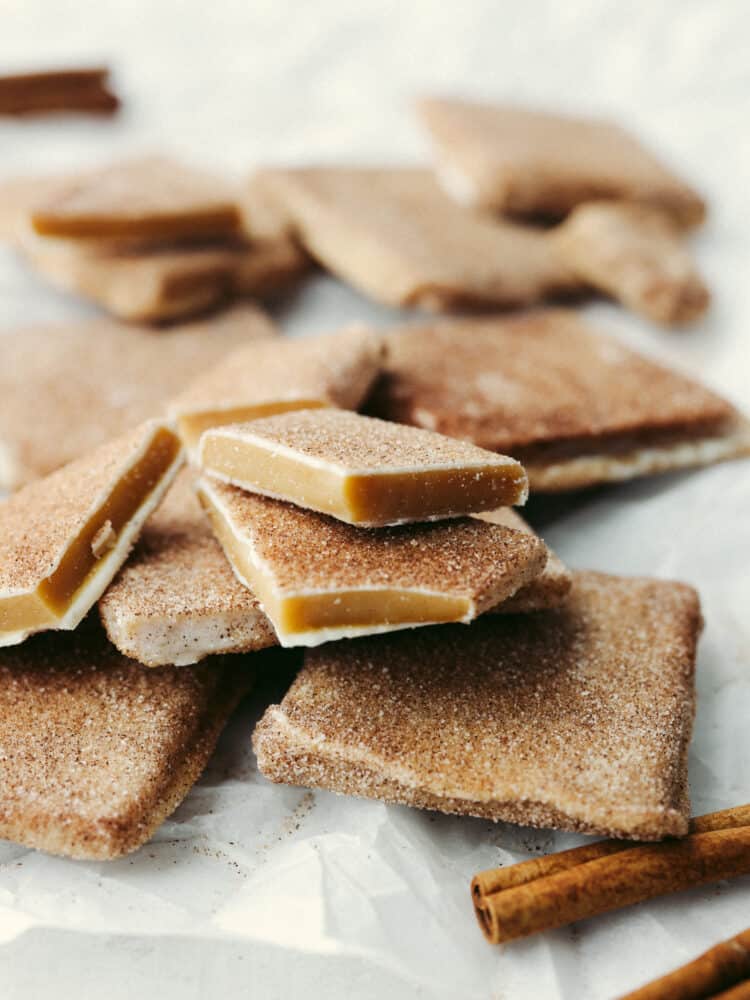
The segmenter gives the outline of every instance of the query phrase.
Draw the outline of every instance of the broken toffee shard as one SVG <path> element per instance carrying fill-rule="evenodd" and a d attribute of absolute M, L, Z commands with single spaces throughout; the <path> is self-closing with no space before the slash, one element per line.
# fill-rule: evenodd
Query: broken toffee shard
<path fill-rule="evenodd" d="M 273 624 L 281 646 L 315 645 L 335 639 L 376 633 L 446 621 L 467 622 L 512 596 L 544 570 L 548 554 L 543 541 L 532 534 L 468 518 L 375 529 L 358 528 L 324 515 L 204 478 L 199 482 L 199 497 L 238 579 L 253 591 Z"/>
<path fill-rule="evenodd" d="M 331 644 L 306 653 L 305 665 L 280 705 L 269 707 L 254 733 L 260 771 L 273 781 L 325 789 L 419 807 L 528 825 L 647 840 L 684 835 L 688 828 L 687 752 L 694 716 L 694 663 L 701 618 L 696 591 L 680 583 L 579 572 L 564 606 L 538 615 L 487 615 L 467 627 L 449 625 Z"/>
<path fill-rule="evenodd" d="M 352 525 L 375 527 L 438 519 L 492 510 L 498 507 L 524 503 L 528 492 L 524 470 L 516 461 L 431 432 L 395 424 L 336 409 L 317 409 L 291 412 L 255 421 L 207 431 L 201 439 L 198 462 L 205 473 L 236 486 L 322 512 Z"/>
<path fill-rule="evenodd" d="M 148 515 L 157 507 L 182 462 L 181 442 L 168 426 L 152 420 L 133 431 L 110 442 L 43 479 L 31 483 L 0 504 L 0 647 L 20 643 L 32 633 L 49 629 L 74 629 L 98 600 L 130 552 Z"/>

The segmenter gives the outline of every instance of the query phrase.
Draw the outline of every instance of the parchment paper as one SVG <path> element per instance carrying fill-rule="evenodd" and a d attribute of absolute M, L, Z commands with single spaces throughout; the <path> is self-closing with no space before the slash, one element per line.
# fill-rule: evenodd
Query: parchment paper
<path fill-rule="evenodd" d="M 584 310 L 602 329 L 700 376 L 741 404 L 750 405 L 750 350 L 748 68 L 749 32 L 746 4 L 672 0 L 663 4 L 575 3 L 351 3 L 151 4 L 143 0 L 125 5 L 7 1 L 1 4 L 0 57 L 13 66 L 95 55 L 113 56 L 126 105 L 116 122 L 0 123 L 1 174 L 76 165 L 159 147 L 238 171 L 263 160 L 409 160 L 427 150 L 407 110 L 410 97 L 425 90 L 460 91 L 614 114 L 668 154 L 709 195 L 713 218 L 695 246 L 716 298 L 710 318 L 691 331 L 662 332 L 604 303 Z M 285 996 L 284 962 L 259 962 L 273 945 L 288 955 L 289 975 L 312 997 L 362 995 L 430 996 L 604 1000 L 634 987 L 750 924 L 750 879 L 695 891 L 498 949 L 486 945 L 474 921 L 467 885 L 478 869 L 573 845 L 582 839 L 269 785 L 257 772 L 249 743 L 253 723 L 266 704 L 281 697 L 289 677 L 266 677 L 228 729 L 208 772 L 152 843 L 131 857 L 111 864 L 75 863 L 0 843 L 0 954 L 6 996 L 32 997 L 31 986 L 53 985 L 51 968 L 91 935 L 128 935 L 146 950 L 154 939 L 191 941 L 180 953 L 184 977 L 153 964 L 153 996 L 203 997 L 221 977 L 221 996 L 245 996 L 249 969 L 258 996 Z M 707 623 L 698 663 L 699 706 L 689 768 L 695 813 L 750 800 L 750 461 L 633 484 L 530 507 L 530 519 L 571 566 L 683 579 L 699 587 Z M 321 276 L 277 315 L 291 333 L 304 334 L 358 319 L 385 324 L 399 317 Z M 1 321 L 7 326 L 86 315 L 86 308 L 45 288 L 4 250 L 0 256 Z M 91 949 L 86 963 L 55 990 L 58 1000 L 82 996 L 104 967 L 112 987 L 128 985 L 128 961 L 109 965 Z M 367 980 L 324 979 L 320 958 L 356 960 Z M 214 958 L 229 941 L 246 960 L 219 973 Z M 26 968 L 1 960 L 27 939 Z"/>

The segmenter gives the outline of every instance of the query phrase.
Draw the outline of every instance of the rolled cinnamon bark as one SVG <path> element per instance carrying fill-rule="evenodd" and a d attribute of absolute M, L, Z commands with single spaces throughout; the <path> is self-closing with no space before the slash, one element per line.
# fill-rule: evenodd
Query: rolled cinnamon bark
<path fill-rule="evenodd" d="M 472 894 L 477 906 L 482 898 L 497 892 L 566 870 L 593 860 L 630 849 L 634 846 L 632 842 L 623 840 L 605 840 L 512 865 L 484 871 L 476 875 L 472 881 Z M 744 805 L 691 818 L 689 829 L 690 833 L 706 832 L 750 825 L 750 805 Z"/>
<path fill-rule="evenodd" d="M 750 1000 L 750 980 L 747 980 L 724 992 L 715 995 L 713 1000 Z"/>
<path fill-rule="evenodd" d="M 489 942 L 500 943 L 558 927 L 655 897 L 707 883 L 750 873 L 750 825 L 690 835 L 682 839 L 634 847 L 584 863 L 557 873 L 483 897 L 475 907 L 480 925 Z"/>
<path fill-rule="evenodd" d="M 109 70 L 105 67 L 75 68 L 24 73 L 0 77 L 0 115 L 27 115 L 71 111 L 107 114 L 114 112 L 119 106 L 119 99 L 109 88 Z"/>
<path fill-rule="evenodd" d="M 720 995 L 723 1000 L 738 1000 L 750 995 L 750 928 L 735 936 L 716 945 L 695 959 L 664 976 L 622 997 L 621 1000 L 701 1000 L 714 997 L 719 1000 L 718 992 L 724 990 Z"/>

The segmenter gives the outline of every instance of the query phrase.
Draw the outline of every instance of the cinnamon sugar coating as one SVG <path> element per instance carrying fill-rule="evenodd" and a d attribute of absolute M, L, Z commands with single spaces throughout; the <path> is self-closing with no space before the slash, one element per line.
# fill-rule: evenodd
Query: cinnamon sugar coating
<path fill-rule="evenodd" d="M 543 571 L 509 598 L 490 611 L 498 613 L 517 613 L 541 610 L 557 606 L 563 602 L 569 593 L 572 582 L 572 574 L 553 550 L 548 547 L 548 559 Z M 527 522 L 512 508 L 505 507 L 494 511 L 473 515 L 481 520 L 532 534 L 536 534 Z"/>
<path fill-rule="evenodd" d="M 122 477 L 162 427 L 156 422 L 149 421 L 132 431 L 103 445 L 45 478 L 35 481 L 0 503 L 0 597 L 31 591 L 57 567 L 65 550 L 82 529 L 104 497 L 114 490 Z"/>
<path fill-rule="evenodd" d="M 82 859 L 113 859 L 138 848 L 175 809 L 204 769 L 222 728 L 237 701 L 253 682 L 253 670 L 244 658 L 219 658 L 200 666 L 149 671 L 115 652 L 95 619 L 89 619 L 73 633 L 37 636 L 22 646 L 0 651 L 0 745 L 2 749 L 0 796 L 0 836 L 30 847 Z"/>
<path fill-rule="evenodd" d="M 467 628 L 452 625 L 328 645 L 307 653 L 304 668 L 280 705 L 269 708 L 253 735 L 260 769 L 269 779 L 491 819 L 640 839 L 656 839 L 688 831 L 687 753 L 694 713 L 694 661 L 701 620 L 697 594 L 685 584 L 580 572 L 564 607 L 537 615 L 484 617 Z"/>
<path fill-rule="evenodd" d="M 635 137 L 614 123 L 605 120 L 580 118 L 509 105 L 485 103 L 435 96 L 421 101 L 418 110 L 436 145 L 448 189 L 468 203 L 488 209 L 520 215 L 560 217 L 580 203 L 600 199 L 618 199 L 643 202 L 661 207 L 683 225 L 696 225 L 704 219 L 706 208 L 700 195 L 649 152 Z"/>
<path fill-rule="evenodd" d="M 196 415 L 206 412 L 273 404 L 283 401 L 316 401 L 320 404 L 354 409 L 360 404 L 380 370 L 382 359 L 382 338 L 375 331 L 353 326 L 329 335 L 255 343 L 229 356 L 192 384 L 172 402 L 170 409 L 174 416 Z"/>
<path fill-rule="evenodd" d="M 30 214 L 34 230 L 41 235 L 68 238 L 136 238 L 167 242 L 177 239 L 224 239 L 238 236 L 242 219 L 237 203 L 237 191 L 220 178 L 163 157 L 154 156 L 114 164 L 83 173 L 60 182 L 53 193 L 35 205 Z"/>
<path fill-rule="evenodd" d="M 329 595 L 334 606 L 337 592 L 345 594 L 358 591 L 380 592 L 394 590 L 459 599 L 466 602 L 465 621 L 502 602 L 544 570 L 548 550 L 537 536 L 468 518 L 464 518 L 378 529 L 361 529 L 323 515 L 218 482 L 203 480 L 199 486 L 204 497 L 219 511 L 245 557 L 263 577 L 274 597 L 289 598 L 315 594 Z M 407 625 L 390 623 L 387 617 L 368 628 L 370 632 L 429 623 L 416 620 Z M 327 629 L 320 628 L 318 642 L 331 638 L 337 627 L 329 620 Z M 226 552 L 240 579 L 245 579 L 232 552 Z M 286 638 L 278 632 L 283 645 Z"/>
<path fill-rule="evenodd" d="M 0 371 L 0 489 L 11 489 L 48 473 L 161 411 L 165 399 L 183 389 L 190 380 L 231 352 L 250 341 L 275 334 L 275 327 L 262 311 L 245 304 L 212 318 L 164 330 L 151 330 L 102 320 L 0 333 L 0 345 L 5 363 Z"/>
<path fill-rule="evenodd" d="M 442 192 L 430 171 L 419 168 L 364 168 L 324 167 L 263 171 L 264 188 L 279 206 L 300 241 L 313 257 L 334 273 L 377 300 L 396 306 L 415 306 L 435 311 L 527 304 L 578 285 L 543 232 L 506 221 L 488 219 L 463 209 Z"/>
<path fill-rule="evenodd" d="M 368 409 L 373 415 L 434 430 L 516 457 L 526 468 L 533 491 L 571 488 L 678 467 L 702 464 L 748 452 L 750 438 L 735 408 L 701 384 L 631 351 L 617 341 L 589 328 L 575 313 L 559 309 L 531 313 L 509 318 L 458 320 L 396 330 L 387 337 L 387 362 Z"/>
<path fill-rule="evenodd" d="M 650 206 L 617 202 L 594 202 L 581 205 L 552 234 L 563 259 L 581 280 L 620 301 L 624 305 L 654 321 L 666 325 L 690 323 L 705 313 L 710 301 L 710 293 L 696 269 L 683 235 L 668 214 Z"/>
<path fill-rule="evenodd" d="M 151 667 L 190 664 L 214 654 L 248 652 L 276 644 L 277 640 L 272 627 L 251 591 L 237 581 L 194 494 L 191 473 L 186 469 L 178 477 L 160 507 L 146 523 L 140 540 L 126 564 L 99 602 L 99 612 L 110 639 L 121 652 Z"/>
<path fill-rule="evenodd" d="M 232 438 L 241 438 L 245 433 L 266 443 L 271 448 L 277 446 L 298 452 L 301 456 L 342 470 L 356 472 L 391 471 L 427 468 L 449 468 L 460 465 L 475 466 L 514 466 L 512 459 L 491 453 L 465 442 L 416 428 L 370 418 L 347 410 L 324 409 L 295 411 L 249 422 L 214 432 Z"/>

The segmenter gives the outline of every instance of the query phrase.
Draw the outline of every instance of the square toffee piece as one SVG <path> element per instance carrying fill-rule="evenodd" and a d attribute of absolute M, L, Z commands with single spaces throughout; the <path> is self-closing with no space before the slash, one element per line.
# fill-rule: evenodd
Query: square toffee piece
<path fill-rule="evenodd" d="M 31 848 L 79 859 L 106 860 L 120 857 L 144 844 L 184 798 L 205 767 L 223 727 L 237 702 L 253 683 L 254 669 L 246 658 L 218 658 L 199 666 L 148 671 L 119 654 L 109 643 L 95 618 L 90 618 L 71 634 L 35 636 L 22 646 L 0 651 L 0 742 L 3 752 L 0 792 L 0 836 Z"/>
<path fill-rule="evenodd" d="M 332 407 L 355 409 L 361 405 L 380 371 L 383 357 L 383 344 L 381 334 L 361 327 L 351 327 L 331 334 L 254 344 L 232 354 L 190 385 L 170 403 L 169 411 L 188 450 L 194 455 L 202 433 L 210 428 L 244 422 L 292 410 Z"/>
<path fill-rule="evenodd" d="M 637 201 L 663 208 L 683 227 L 702 223 L 706 210 L 702 197 L 648 150 L 635 137 L 615 123 L 599 119 L 585 119 L 516 106 L 434 97 L 420 101 L 419 112 L 435 143 L 440 161 L 440 175 L 447 190 L 461 202 L 500 212 L 522 216 L 562 217 L 580 203 L 601 199 Z"/>
<path fill-rule="evenodd" d="M 580 573 L 564 606 L 539 615 L 485 616 L 468 627 L 451 625 L 331 644 L 306 653 L 305 665 L 280 705 L 270 707 L 253 734 L 260 771 L 272 780 L 425 808 L 522 824 L 646 840 L 686 834 L 688 825 L 687 754 L 694 716 L 694 664 L 701 617 L 696 593 L 680 583 Z"/>
<path fill-rule="evenodd" d="M 392 306 L 417 307 L 436 312 L 515 306 L 534 303 L 581 286 L 543 230 L 483 216 L 457 204 L 442 191 L 429 170 L 418 168 L 325 168 L 265 171 L 264 184 L 288 219 L 291 229 L 310 255 L 333 273 L 376 300 Z"/>
<path fill-rule="evenodd" d="M 250 491 L 288 501 L 354 525 L 376 527 L 431 520 L 492 510 L 498 507 L 525 503 L 528 491 L 524 468 L 514 460 L 432 432 L 383 421 L 339 409 L 317 409 L 290 412 L 260 420 L 208 430 L 201 438 L 198 459 L 201 469 L 212 477 Z"/>
<path fill-rule="evenodd" d="M 749 422 L 728 402 L 697 382 L 634 352 L 612 338 L 591 329 L 573 312 L 549 309 L 508 318 L 458 320 L 397 330 L 387 337 L 387 362 L 367 409 L 375 416 L 434 430 L 516 458 L 526 469 L 532 493 L 569 490 L 666 471 L 701 466 L 750 453 Z"/>
<path fill-rule="evenodd" d="M 163 411 L 167 399 L 184 389 L 196 377 L 241 346 L 276 333 L 275 327 L 261 310 L 244 304 L 205 321 L 188 323 L 165 330 L 153 330 L 101 320 L 0 332 L 0 348 L 4 362 L 0 372 L 0 490 L 13 490 L 56 469 Z"/>

